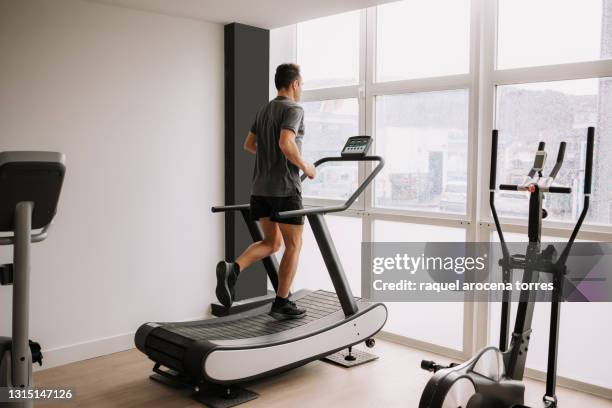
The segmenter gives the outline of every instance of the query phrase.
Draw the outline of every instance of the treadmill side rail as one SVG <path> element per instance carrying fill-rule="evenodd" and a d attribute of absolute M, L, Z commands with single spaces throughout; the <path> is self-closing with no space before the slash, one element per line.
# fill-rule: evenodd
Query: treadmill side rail
<path fill-rule="evenodd" d="M 373 336 L 380 331 L 386 322 L 387 314 L 386 307 L 382 304 L 375 304 L 352 319 L 346 319 L 336 326 L 315 334 L 293 341 L 254 348 L 235 349 L 219 347 L 214 349 L 203 359 L 202 370 L 205 379 L 214 383 L 227 384 L 249 380 L 269 375 L 296 367 L 326 356 L 347 347 L 361 342 Z"/>

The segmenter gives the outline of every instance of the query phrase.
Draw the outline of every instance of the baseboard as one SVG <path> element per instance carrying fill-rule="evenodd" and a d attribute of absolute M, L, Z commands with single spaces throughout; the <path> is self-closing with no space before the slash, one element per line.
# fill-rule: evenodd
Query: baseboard
<path fill-rule="evenodd" d="M 85 360 L 127 350 L 134 348 L 134 333 L 127 333 L 119 335 L 81 343 L 74 344 L 53 349 L 43 350 L 43 366 L 34 365 L 34 371 L 39 371 L 67 364 Z"/>
<path fill-rule="evenodd" d="M 34 371 L 39 371 L 68 364 L 102 356 L 128 350 L 135 348 L 134 341 L 135 332 L 131 332 L 108 337 L 60 347 L 51 349 L 43 349 L 43 366 L 41 367 L 36 364 L 32 367 Z M 187 321 L 206 319 L 207 317 L 200 317 L 184 320 Z"/>

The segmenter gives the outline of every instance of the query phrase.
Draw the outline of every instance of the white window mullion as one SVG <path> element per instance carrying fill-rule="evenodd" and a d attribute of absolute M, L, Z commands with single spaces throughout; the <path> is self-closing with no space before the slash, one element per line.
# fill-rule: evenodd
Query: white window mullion
<path fill-rule="evenodd" d="M 483 13 L 483 18 L 481 24 L 481 45 L 479 89 L 479 129 L 478 133 L 480 158 L 479 162 L 483 164 L 478 172 L 481 176 L 480 185 L 480 203 L 478 215 L 478 219 L 484 221 L 490 221 L 489 192 L 489 185 L 491 145 L 491 131 L 494 127 L 495 109 L 495 85 L 493 79 L 495 67 L 497 35 L 497 1 L 480 0 Z"/>
<path fill-rule="evenodd" d="M 476 168 L 477 175 L 475 183 L 477 187 L 473 191 L 473 203 L 477 205 L 474 210 L 473 227 L 475 241 L 485 242 L 490 240 L 491 235 L 487 232 L 488 228 L 482 224 L 482 220 L 490 220 L 489 195 L 489 184 L 491 141 L 491 130 L 494 126 L 495 104 L 495 89 L 493 81 L 493 75 L 496 62 L 497 32 L 497 1 L 481 0 L 473 0 L 472 4 L 480 16 L 478 23 L 478 74 L 474 79 L 474 87 L 478 102 L 476 115 L 477 121 L 475 132 L 477 139 L 475 144 L 478 151 L 477 160 L 479 164 Z M 473 303 L 472 315 L 474 324 L 472 332 L 474 336 L 472 343 L 474 349 L 478 350 L 489 344 L 490 321 L 490 309 L 488 303 Z"/>
<path fill-rule="evenodd" d="M 359 85 L 358 90 L 359 120 L 359 135 L 364 135 L 368 134 L 367 132 L 365 114 L 366 109 L 365 90 L 366 83 L 367 37 L 367 9 L 362 9 L 360 13 L 360 32 L 359 47 L 360 51 L 359 60 Z M 369 170 L 369 162 L 358 162 L 358 179 L 360 184 L 365 181 L 366 175 Z M 368 186 L 359 201 L 359 208 L 364 211 L 367 207 L 367 204 L 369 197 L 370 188 Z"/>
<path fill-rule="evenodd" d="M 598 61 L 593 61 L 534 67 L 496 70 L 493 76 L 493 80 L 496 85 L 505 85 L 566 80 L 608 77 L 612 76 L 612 60 L 602 60 Z"/>
<path fill-rule="evenodd" d="M 368 95 L 376 96 L 377 95 L 389 95 L 407 93 L 412 93 L 434 91 L 440 91 L 460 89 L 464 89 L 468 88 L 471 82 L 471 78 L 470 74 L 459 74 L 439 77 L 424 78 L 383 82 L 374 82 L 369 86 Z"/>
<path fill-rule="evenodd" d="M 479 165 L 481 161 L 477 159 L 479 155 L 478 141 L 479 129 L 479 102 L 480 98 L 479 85 L 481 56 L 482 8 L 482 0 L 472 0 L 470 5 L 471 9 L 470 22 L 470 76 L 469 97 L 468 132 L 467 194 L 466 213 L 470 222 L 466 231 L 466 241 L 470 242 L 479 241 L 477 221 L 479 206 L 478 207 L 479 181 Z M 463 337 L 463 351 L 466 356 L 474 354 L 486 341 L 487 326 L 479 327 L 480 320 L 478 314 L 480 309 L 474 301 L 474 293 L 465 293 Z"/>
<path fill-rule="evenodd" d="M 376 24 L 376 7 L 372 7 L 365 10 L 365 25 L 366 29 L 365 36 L 361 38 L 365 40 L 364 57 L 361 64 L 364 68 L 363 109 L 364 132 L 374 138 L 373 146 L 371 148 L 372 153 L 376 153 L 376 140 L 374 118 L 374 97 L 367 92 L 371 87 L 374 81 L 375 58 Z M 365 211 L 370 212 L 373 208 L 373 198 L 374 186 L 370 185 L 364 192 Z M 373 162 L 364 162 L 364 170 L 369 173 L 373 168 Z M 369 228 L 373 232 L 372 218 L 368 216 Z"/>
<path fill-rule="evenodd" d="M 303 90 L 301 97 L 301 101 L 305 102 L 316 101 L 330 100 L 335 99 L 340 99 L 357 98 L 359 93 L 359 85 L 351 85 L 349 86 L 336 87 L 330 88 L 319 89 Z"/>

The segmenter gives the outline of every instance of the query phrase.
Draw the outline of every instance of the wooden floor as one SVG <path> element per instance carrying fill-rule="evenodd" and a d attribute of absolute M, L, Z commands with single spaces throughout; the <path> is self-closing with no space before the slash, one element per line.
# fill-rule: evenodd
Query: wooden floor
<path fill-rule="evenodd" d="M 315 362 L 276 377 L 248 384 L 248 388 L 260 394 L 258 399 L 241 406 L 246 408 L 267 407 L 286 407 L 290 408 L 307 407 L 417 407 L 420 394 L 430 375 L 418 367 L 423 357 L 445 363 L 443 358 L 418 351 L 393 343 L 378 340 L 374 350 L 380 359 L 365 365 L 347 369 L 320 362 Z M 152 381 L 148 378 L 153 363 L 135 349 L 110 355 L 37 372 L 33 375 L 36 387 L 70 387 L 75 390 L 76 397 L 72 402 L 60 405 L 64 407 L 95 407 L 100 408 L 143 407 L 172 408 L 203 407 L 191 399 L 188 392 L 174 390 Z M 561 407 L 612 408 L 612 401 L 565 389 L 558 389 L 558 395 Z M 539 407 L 544 388 L 543 382 L 527 381 L 527 404 Z M 36 403 L 36 408 L 60 406 L 52 402 Z"/>

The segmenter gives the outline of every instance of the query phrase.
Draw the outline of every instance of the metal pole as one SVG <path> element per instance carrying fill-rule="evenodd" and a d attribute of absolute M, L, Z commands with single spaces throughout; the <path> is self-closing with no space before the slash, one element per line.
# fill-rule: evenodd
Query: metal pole
<path fill-rule="evenodd" d="M 13 309 L 12 326 L 12 350 L 11 354 L 12 366 L 12 385 L 16 387 L 27 387 L 31 385 L 31 373 L 32 359 L 29 344 L 29 294 L 30 272 L 31 221 L 34 204 L 30 202 L 21 202 L 16 205 L 15 218 L 14 257 Z"/>
<path fill-rule="evenodd" d="M 332 240 L 323 215 L 321 214 L 308 215 L 309 222 L 327 268 L 331 279 L 346 317 L 357 314 L 358 308 L 353 295 Z"/>
<path fill-rule="evenodd" d="M 545 397 L 556 398 L 556 379 L 558 356 L 558 342 L 561 306 L 560 299 L 563 289 L 563 277 L 559 271 L 555 271 L 554 282 L 553 297 L 551 305 L 551 309 L 549 335 L 549 343 L 547 369 L 546 388 Z"/>

